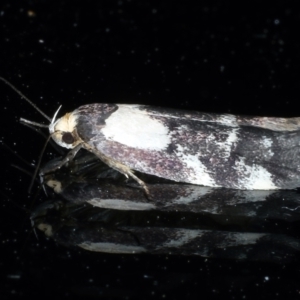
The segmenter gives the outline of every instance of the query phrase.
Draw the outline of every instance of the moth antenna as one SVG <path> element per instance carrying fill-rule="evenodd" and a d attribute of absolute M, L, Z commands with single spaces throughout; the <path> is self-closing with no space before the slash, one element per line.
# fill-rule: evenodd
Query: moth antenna
<path fill-rule="evenodd" d="M 28 120 L 21 118 L 20 120 L 21 124 L 31 129 L 32 130 L 33 130 L 39 134 L 45 139 L 47 139 L 49 135 L 50 134 L 46 134 L 44 133 L 39 129 L 36 127 L 38 126 L 32 125 L 31 124 L 26 122 Z M 24 119 L 25 121 L 25 122 L 23 121 Z M 30 120 L 29 122 L 31 122 Z M 42 125 L 44 125 L 43 123 Z"/>
<path fill-rule="evenodd" d="M 34 225 L 35 225 L 33 218 L 30 218 L 30 220 L 31 226 L 37 240 L 38 240 L 38 236 Z"/>
<path fill-rule="evenodd" d="M 56 119 L 56 117 L 58 113 L 62 106 L 61 104 L 58 109 L 55 113 L 51 121 L 51 125 L 54 124 L 54 123 Z M 47 127 L 48 129 L 48 126 Z"/>
<path fill-rule="evenodd" d="M 12 167 L 30 176 L 31 177 L 32 177 L 32 173 L 29 172 L 22 168 L 16 165 L 12 164 L 11 163 L 11 167 Z M 40 182 L 36 179 L 37 183 L 40 183 L 41 184 L 44 192 L 47 197 L 48 195 L 48 194 L 45 188 L 45 186 L 43 182 L 44 181 L 40 181 Z"/>
<path fill-rule="evenodd" d="M 24 123 L 34 126 L 44 128 L 49 128 L 49 126 L 44 124 L 39 123 L 32 121 L 22 118 L 20 118 L 20 122 L 23 123 Z"/>
<path fill-rule="evenodd" d="M 42 186 L 44 192 L 47 197 L 48 197 L 48 195 L 44 182 L 44 177 L 40 175 L 40 182 Z"/>
<path fill-rule="evenodd" d="M 11 152 L 24 163 L 29 166 L 32 167 L 34 167 L 33 166 L 19 155 L 11 148 L 2 141 L 0 141 L 1 144 Z M 19 170 L 20 171 L 32 177 L 33 174 L 32 173 L 17 165 L 13 164 L 11 164 L 11 168 L 12 167 Z M 44 191 L 46 195 L 47 196 L 48 196 L 47 192 L 45 188 L 45 186 L 42 180 L 41 179 L 40 184 L 41 184 Z M 37 182 L 39 182 L 38 179 Z"/>
<path fill-rule="evenodd" d="M 51 122 L 52 121 L 50 117 L 49 117 L 40 109 L 30 100 L 13 85 L 8 81 L 2 77 L 0 77 L 1 82 L 2 81 L 15 91 L 17 93 L 24 99 L 32 106 L 42 115 L 49 121 Z"/>
<path fill-rule="evenodd" d="M 12 167 L 30 176 L 31 178 L 32 174 L 32 173 L 28 171 L 25 170 L 25 169 L 18 166 L 14 164 L 11 164 L 11 168 Z"/>
<path fill-rule="evenodd" d="M 41 164 L 42 158 L 49 141 L 51 137 L 51 135 L 49 135 L 49 136 L 46 141 L 46 142 L 43 147 L 40 155 L 34 172 L 33 177 L 30 184 L 28 191 L 30 194 L 32 189 L 36 176 L 37 178 L 37 174 Z"/>
<path fill-rule="evenodd" d="M 11 163 L 11 167 L 12 167 L 30 176 L 31 177 L 33 176 L 32 173 L 31 173 L 20 167 L 16 165 L 12 164 Z M 39 181 L 35 178 L 36 181 L 41 184 L 44 192 L 47 197 L 48 195 L 48 194 L 46 190 L 45 185 L 43 181 L 43 180 L 42 176 L 40 181 Z"/>
<path fill-rule="evenodd" d="M 41 135 L 42 135 L 43 138 L 47 139 L 49 135 L 47 133 L 47 135 L 45 134 L 40 130 L 33 124 L 34 125 L 29 124 L 31 123 L 31 121 L 27 122 L 28 120 L 22 118 L 20 120 L 22 124 L 23 125 L 24 125 L 35 131 Z M 52 140 L 50 140 L 50 143 L 55 150 L 61 155 L 64 155 L 65 153 L 66 152 Z M 45 127 L 49 127 L 47 126 L 45 125 Z M 45 124 L 40 124 L 43 125 Z M 23 121 L 25 120 L 25 122 Z"/>

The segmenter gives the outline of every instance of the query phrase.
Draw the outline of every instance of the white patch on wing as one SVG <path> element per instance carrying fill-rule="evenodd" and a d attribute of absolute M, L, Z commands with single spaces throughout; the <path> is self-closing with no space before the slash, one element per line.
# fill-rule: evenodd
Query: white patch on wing
<path fill-rule="evenodd" d="M 146 114 L 141 114 L 139 110 L 136 106 L 126 105 L 118 105 L 118 110 L 109 116 L 106 120 L 106 125 L 101 131 L 107 140 L 115 141 L 130 147 L 140 149 L 161 151 L 166 149 L 170 143 L 170 138 L 168 134 L 169 129 L 159 121 L 152 118 Z"/>
<path fill-rule="evenodd" d="M 187 168 L 189 168 L 193 171 L 189 173 L 189 183 L 199 184 L 202 185 L 208 186 L 219 187 L 218 186 L 215 181 L 210 175 L 205 165 L 201 163 L 198 156 L 194 155 L 186 154 L 183 152 L 188 152 L 184 148 L 179 145 L 177 145 L 177 155 L 183 163 L 185 163 Z"/>
<path fill-rule="evenodd" d="M 245 165 L 245 160 L 246 159 L 242 158 L 238 161 L 236 161 L 235 166 L 234 168 L 240 172 L 238 184 L 237 188 L 243 189 L 247 189 L 266 190 L 278 189 L 278 187 L 274 184 L 272 180 L 272 176 L 266 169 L 261 166 L 253 164 L 252 167 L 246 164 Z"/>
<path fill-rule="evenodd" d="M 189 192 L 189 195 L 187 196 L 181 196 L 177 198 L 173 201 L 172 202 L 167 204 L 166 206 L 168 206 L 176 204 L 184 204 L 186 205 L 195 201 L 199 200 L 202 196 L 207 195 L 214 190 L 210 187 L 194 186 L 190 185 L 192 186 L 188 186 L 187 189 L 186 193 Z"/>
<path fill-rule="evenodd" d="M 274 191 L 272 190 L 237 190 L 236 192 L 236 196 L 232 199 L 226 202 L 227 203 L 230 205 L 235 205 L 243 203 L 258 202 L 262 202 L 266 201 L 266 198 L 274 193 Z"/>
<path fill-rule="evenodd" d="M 147 250 L 143 247 L 139 246 L 133 246 L 120 244 L 105 242 L 83 242 L 85 243 L 78 244 L 78 246 L 86 250 L 97 252 L 114 253 L 126 253 L 131 254 L 144 252 Z"/>
<path fill-rule="evenodd" d="M 227 236 L 229 237 L 223 240 L 225 241 L 221 241 L 217 246 L 219 248 L 224 248 L 237 246 L 246 245 L 251 245 L 256 244 L 259 239 L 267 235 L 263 233 L 245 233 L 233 232 L 229 232 Z"/>
<path fill-rule="evenodd" d="M 98 207 L 110 209 L 125 210 L 150 210 L 155 208 L 156 206 L 150 203 L 136 202 L 117 199 L 103 199 L 95 198 L 88 201 L 87 202 L 92 205 Z"/>
<path fill-rule="evenodd" d="M 201 230 L 195 230 L 185 229 L 181 229 L 177 231 L 176 232 L 176 239 L 169 240 L 160 247 L 159 248 L 164 247 L 162 248 L 169 247 L 179 247 L 189 242 L 195 238 L 197 237 L 201 237 L 207 231 Z"/>

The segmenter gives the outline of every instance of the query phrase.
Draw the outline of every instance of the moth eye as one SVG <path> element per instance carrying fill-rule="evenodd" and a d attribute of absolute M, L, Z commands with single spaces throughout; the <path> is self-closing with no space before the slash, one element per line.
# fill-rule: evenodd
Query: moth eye
<path fill-rule="evenodd" d="M 66 133 L 63 133 L 62 137 L 62 141 L 66 143 L 67 144 L 72 144 L 74 143 L 74 139 L 73 135 L 69 132 L 64 132 Z"/>

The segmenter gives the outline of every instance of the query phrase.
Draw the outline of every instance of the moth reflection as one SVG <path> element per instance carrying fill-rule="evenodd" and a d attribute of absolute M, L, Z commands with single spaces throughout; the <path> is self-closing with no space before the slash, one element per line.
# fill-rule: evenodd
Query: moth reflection
<path fill-rule="evenodd" d="M 115 253 L 134 253 L 192 255 L 223 258 L 256 260 L 282 262 L 293 261 L 298 256 L 300 248 L 298 229 L 300 217 L 299 211 L 300 203 L 298 191 L 246 191 L 205 187 L 175 183 L 140 174 L 151 190 L 152 200 L 147 199 L 141 187 L 132 180 L 127 180 L 116 171 L 109 168 L 90 153 L 83 151 L 71 162 L 66 166 L 49 174 L 52 167 L 59 159 L 50 162 L 40 171 L 45 183 L 52 188 L 60 200 L 47 202 L 33 213 L 32 218 L 36 227 L 58 242 L 67 246 L 78 247 L 91 251 Z"/>

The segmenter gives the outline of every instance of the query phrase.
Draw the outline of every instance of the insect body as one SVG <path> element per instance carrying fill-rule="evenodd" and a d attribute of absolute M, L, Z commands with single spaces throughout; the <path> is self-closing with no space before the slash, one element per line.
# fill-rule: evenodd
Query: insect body
<path fill-rule="evenodd" d="M 141 105 L 107 104 L 89 104 L 83 106 L 55 121 L 56 113 L 52 121 L 27 98 L 4 78 L 0 77 L 1 81 L 5 82 L 51 122 L 49 126 L 50 133 L 55 142 L 65 148 L 72 149 L 61 164 L 71 160 L 82 147 L 93 153 L 109 166 L 126 175 L 131 177 L 144 187 L 145 191 L 149 194 L 147 187 L 133 172 L 134 170 L 171 180 L 214 187 L 221 187 L 250 190 L 292 189 L 299 187 L 300 175 L 299 151 L 300 135 L 300 118 L 288 118 L 248 117 L 228 115 L 209 114 L 159 108 Z"/>
<path fill-rule="evenodd" d="M 215 187 L 223 187 L 239 189 L 292 189 L 299 186 L 300 178 L 300 165 L 299 161 L 300 149 L 300 118 L 289 118 L 243 117 L 239 116 L 210 114 L 158 108 L 141 105 L 107 104 L 89 104 L 80 107 L 71 113 L 66 114 L 48 127 L 55 142 L 62 146 L 72 150 L 70 157 L 74 156 L 81 147 L 93 153 L 110 166 L 124 174 L 132 177 L 147 189 L 145 184 L 134 175 L 132 170 L 136 170 L 141 172 L 176 181 Z"/>

